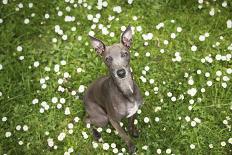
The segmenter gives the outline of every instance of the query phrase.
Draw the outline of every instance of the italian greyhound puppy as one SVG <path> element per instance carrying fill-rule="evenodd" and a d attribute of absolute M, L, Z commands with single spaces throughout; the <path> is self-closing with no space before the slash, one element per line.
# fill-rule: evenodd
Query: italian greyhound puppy
<path fill-rule="evenodd" d="M 121 138 L 125 141 L 128 147 L 129 153 L 135 152 L 136 148 L 131 139 L 119 124 L 120 120 L 125 117 L 129 118 L 128 125 L 128 130 L 130 134 L 134 137 L 138 137 L 138 131 L 134 124 L 134 121 L 136 117 L 136 113 L 143 101 L 140 91 L 133 78 L 130 68 L 130 54 L 129 50 L 131 46 L 132 42 L 132 31 L 129 25 L 126 30 L 122 34 L 120 43 L 114 44 L 110 46 L 105 46 L 105 44 L 100 40 L 90 36 L 91 43 L 98 55 L 100 55 L 103 60 L 109 71 L 109 76 L 104 76 L 98 79 L 91 84 L 86 91 L 84 97 L 84 101 L 86 113 L 85 122 L 98 127 L 103 127 L 110 122 L 119 134 Z M 99 140 L 101 136 L 99 132 L 93 127 L 91 127 L 93 132 L 94 138 L 97 140 Z"/>

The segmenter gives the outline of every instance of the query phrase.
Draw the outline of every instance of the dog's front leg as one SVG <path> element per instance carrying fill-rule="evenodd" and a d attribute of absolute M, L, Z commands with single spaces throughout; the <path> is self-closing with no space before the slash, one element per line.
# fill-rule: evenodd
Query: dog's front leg
<path fill-rule="evenodd" d="M 117 121 L 110 119 L 109 119 L 112 125 L 116 130 L 119 134 L 121 138 L 125 141 L 128 147 L 129 153 L 134 153 L 136 149 L 136 148 L 131 139 L 126 133 L 123 129 L 119 124 Z"/>
<path fill-rule="evenodd" d="M 137 114 L 135 112 L 135 114 L 128 118 L 128 128 L 129 132 L 133 137 L 137 138 L 139 135 L 139 133 L 134 123 L 135 118 L 137 118 Z"/>

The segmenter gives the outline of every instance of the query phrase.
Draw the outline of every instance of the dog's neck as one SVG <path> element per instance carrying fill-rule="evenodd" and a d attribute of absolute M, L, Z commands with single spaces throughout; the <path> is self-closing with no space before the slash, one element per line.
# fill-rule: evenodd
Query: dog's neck
<path fill-rule="evenodd" d="M 110 74 L 109 81 L 110 82 L 112 87 L 114 87 L 114 89 L 118 89 L 116 90 L 120 93 L 131 102 L 134 102 L 135 98 L 134 100 L 134 82 L 132 78 L 132 74 L 130 73 L 126 78 L 118 80 L 117 78 L 117 80 L 111 75 Z"/>

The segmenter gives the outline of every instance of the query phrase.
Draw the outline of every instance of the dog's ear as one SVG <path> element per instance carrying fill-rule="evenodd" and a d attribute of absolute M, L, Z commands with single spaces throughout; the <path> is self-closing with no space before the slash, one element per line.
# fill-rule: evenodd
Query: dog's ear
<path fill-rule="evenodd" d="M 132 43 L 132 32 L 130 24 L 122 34 L 121 37 L 121 43 L 129 49 L 131 47 Z"/>
<path fill-rule="evenodd" d="M 92 46 L 99 55 L 102 55 L 105 50 L 105 46 L 103 42 L 100 40 L 94 37 L 90 36 L 89 35 L 91 42 Z"/>

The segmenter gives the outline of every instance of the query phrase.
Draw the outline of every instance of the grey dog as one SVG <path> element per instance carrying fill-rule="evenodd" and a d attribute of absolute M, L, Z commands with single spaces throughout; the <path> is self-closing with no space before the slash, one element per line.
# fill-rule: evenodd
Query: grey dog
<path fill-rule="evenodd" d="M 140 91 L 133 78 L 130 67 L 130 54 L 129 50 L 132 44 L 132 31 L 129 25 L 123 33 L 122 32 L 120 43 L 114 44 L 110 46 L 105 46 L 105 44 L 100 40 L 90 36 L 91 43 L 98 55 L 100 55 L 104 62 L 108 68 L 109 72 L 109 76 L 104 76 L 98 79 L 91 84 L 86 91 L 84 97 L 84 101 L 86 113 L 85 122 L 98 127 L 102 127 L 107 125 L 109 121 L 119 134 L 121 138 L 125 141 L 128 147 L 129 153 L 135 152 L 136 148 L 131 138 L 126 133 L 120 125 L 119 123 L 121 119 L 125 117 L 129 118 L 128 126 L 128 130 L 130 134 L 134 137 L 138 137 L 138 131 L 134 124 L 134 120 L 136 117 L 136 113 L 138 109 L 142 104 L 143 100 Z M 100 133 L 93 127 L 91 127 L 93 132 L 94 137 L 97 141 L 101 137 Z"/>

